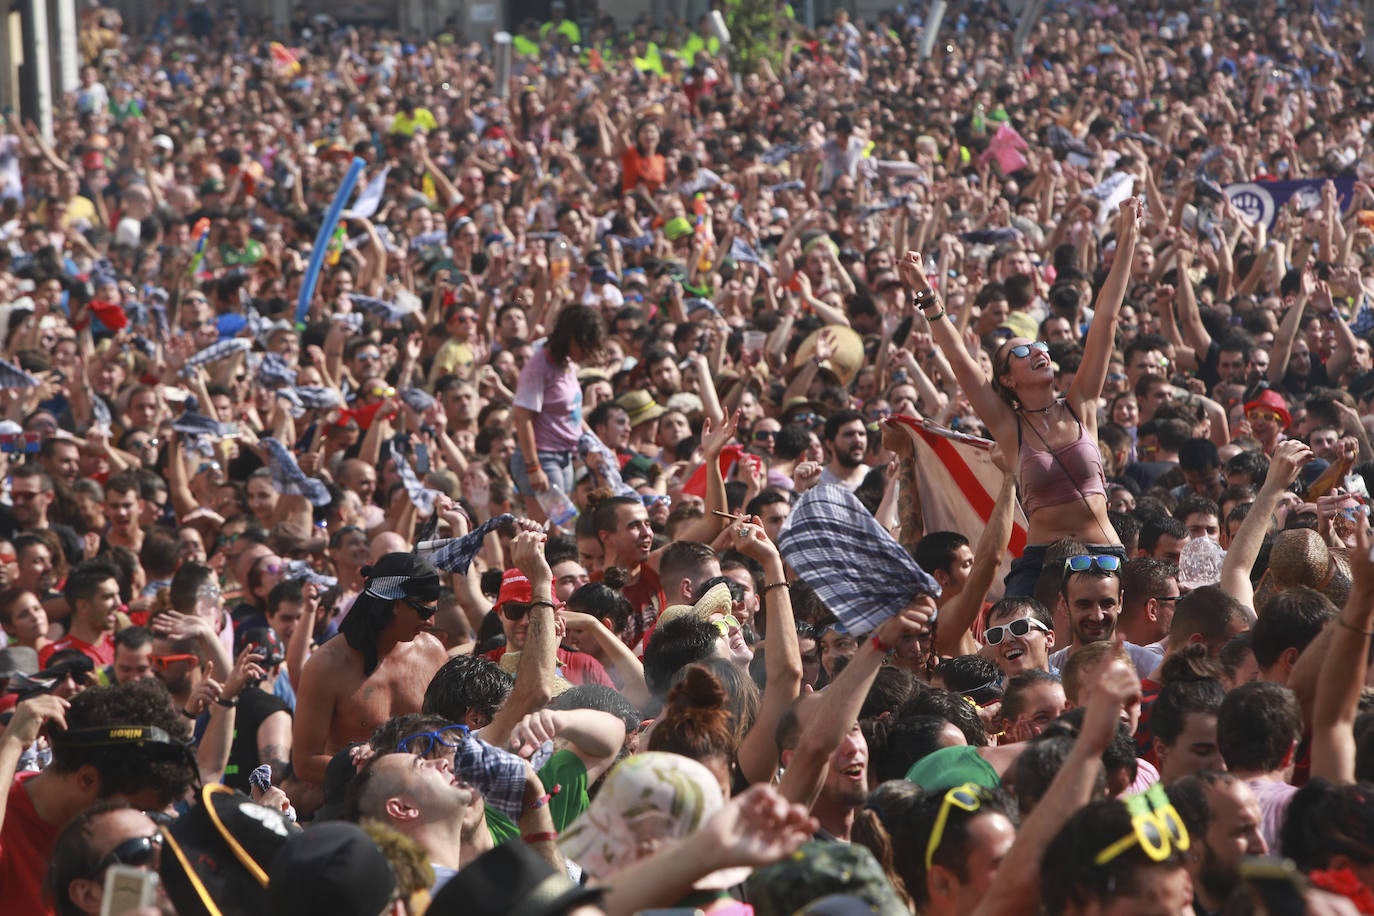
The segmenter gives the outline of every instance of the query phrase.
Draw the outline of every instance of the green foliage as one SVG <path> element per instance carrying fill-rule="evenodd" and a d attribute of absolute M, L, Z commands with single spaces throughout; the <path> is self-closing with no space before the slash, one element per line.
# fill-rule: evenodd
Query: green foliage
<path fill-rule="evenodd" d="M 780 72 L 784 59 L 787 19 L 777 0 L 729 0 L 726 6 L 725 15 L 731 38 L 730 54 L 735 71 L 744 74 L 754 71 L 761 60 L 767 60 L 776 72 Z"/>

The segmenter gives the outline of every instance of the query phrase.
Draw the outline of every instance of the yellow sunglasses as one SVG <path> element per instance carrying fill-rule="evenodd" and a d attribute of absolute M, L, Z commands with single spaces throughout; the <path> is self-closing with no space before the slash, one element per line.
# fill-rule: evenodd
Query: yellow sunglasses
<path fill-rule="evenodd" d="M 1157 783 L 1144 792 L 1124 798 L 1123 802 L 1131 816 L 1132 832 L 1100 851 L 1094 859 L 1095 866 L 1106 865 L 1138 845 L 1153 862 L 1163 862 L 1176 850 L 1185 851 L 1190 847 L 1190 839 L 1186 828 L 1162 786 Z"/>
<path fill-rule="evenodd" d="M 928 873 L 931 868 L 934 856 L 943 838 L 951 810 L 957 808 L 969 813 L 976 813 L 981 807 L 986 794 L 984 788 L 976 783 L 969 782 L 949 789 L 945 793 L 928 841 L 925 856 L 925 866 Z"/>

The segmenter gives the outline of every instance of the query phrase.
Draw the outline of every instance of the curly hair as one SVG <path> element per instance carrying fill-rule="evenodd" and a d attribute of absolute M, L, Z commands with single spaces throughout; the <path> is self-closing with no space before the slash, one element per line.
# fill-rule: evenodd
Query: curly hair
<path fill-rule="evenodd" d="M 122 726 L 159 728 L 169 735 L 173 742 L 189 742 L 190 736 L 189 723 L 175 712 L 166 688 L 157 679 L 145 679 L 122 685 L 92 688 L 73 696 L 66 714 L 67 728 L 52 733 L 52 771 L 61 774 L 73 773 L 85 766 L 94 767 L 100 780 L 99 797 L 119 796 L 130 797 L 152 790 L 163 807 L 179 798 L 199 776 L 193 757 L 186 747 L 155 746 L 118 742 L 93 746 L 79 739 L 82 730 Z"/>

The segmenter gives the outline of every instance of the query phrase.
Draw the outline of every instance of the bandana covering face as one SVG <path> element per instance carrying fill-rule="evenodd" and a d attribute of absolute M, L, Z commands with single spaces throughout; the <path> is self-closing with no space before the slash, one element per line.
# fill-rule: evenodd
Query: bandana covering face
<path fill-rule="evenodd" d="M 358 597 L 338 628 L 350 646 L 363 655 L 365 674 L 370 675 L 377 667 L 377 636 L 394 618 L 396 600 L 409 599 L 421 604 L 431 605 L 438 599 L 440 588 L 440 575 L 430 563 L 410 553 L 392 553 L 384 556 L 374 565 L 361 570 L 366 580 L 364 591 Z"/>

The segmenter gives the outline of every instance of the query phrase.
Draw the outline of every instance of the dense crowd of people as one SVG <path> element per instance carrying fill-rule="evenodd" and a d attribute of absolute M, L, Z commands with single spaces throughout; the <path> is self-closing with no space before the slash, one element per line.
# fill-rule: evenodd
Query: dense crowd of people
<path fill-rule="evenodd" d="M 0 684 L 0 894 L 6 914 L 638 914 L 1374 913 L 1374 709 L 1366 692 L 1374 624 L 1369 485 L 1374 477 L 1374 96 L 1359 4 L 1273 0 L 1219 4 L 1054 2 L 1017 45 L 1015 15 L 996 2 L 953 2 L 933 40 L 922 10 L 898 8 L 865 23 L 840 10 L 813 30 L 779 4 L 774 35 L 722 34 L 717 22 L 626 24 L 553 0 L 549 20 L 519 26 L 509 71 L 475 35 L 409 36 L 300 15 L 287 35 L 201 2 L 135 30 L 106 7 L 82 11 L 80 87 L 59 100 L 50 133 L 11 115 L 0 130 Z M 1259 211 L 1226 189 L 1242 184 L 1273 196 Z M 948 496 L 977 521 L 949 531 Z M 759 13 L 726 3 L 728 25 Z"/>

